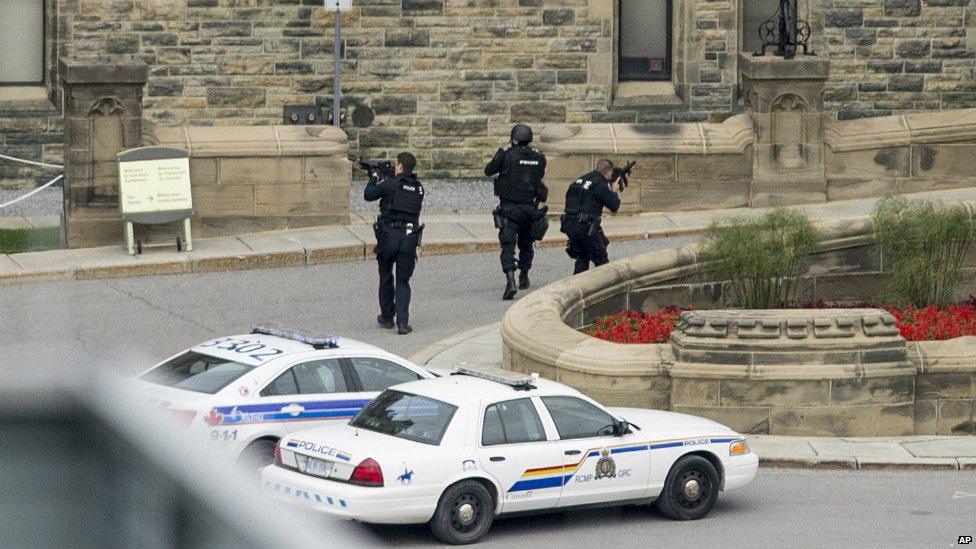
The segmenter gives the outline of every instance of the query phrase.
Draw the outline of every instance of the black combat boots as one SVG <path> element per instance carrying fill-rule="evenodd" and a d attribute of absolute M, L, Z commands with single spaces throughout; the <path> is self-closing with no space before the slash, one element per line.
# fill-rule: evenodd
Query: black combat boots
<path fill-rule="evenodd" d="M 527 269 L 520 270 L 518 285 L 518 288 L 523 290 L 530 288 L 530 282 Z"/>
<path fill-rule="evenodd" d="M 509 300 L 513 299 L 516 294 L 518 290 L 514 270 L 505 271 L 507 279 L 507 284 L 503 296 L 503 300 Z"/>

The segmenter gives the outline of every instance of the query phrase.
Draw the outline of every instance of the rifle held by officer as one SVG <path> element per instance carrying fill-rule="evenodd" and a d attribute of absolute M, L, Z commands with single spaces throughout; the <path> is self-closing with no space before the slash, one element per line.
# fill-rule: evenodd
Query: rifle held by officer
<path fill-rule="evenodd" d="M 617 167 L 613 168 L 612 182 L 620 178 L 621 181 L 620 186 L 621 193 L 629 185 L 629 176 L 633 168 L 637 162 L 635 161 L 629 161 L 623 168 Z"/>
<path fill-rule="evenodd" d="M 357 163 L 360 168 L 371 176 L 373 173 L 377 173 L 381 179 L 394 176 L 395 174 L 395 169 L 391 160 L 367 160 L 362 157 L 356 158 L 350 155 L 348 158 L 349 160 Z"/>

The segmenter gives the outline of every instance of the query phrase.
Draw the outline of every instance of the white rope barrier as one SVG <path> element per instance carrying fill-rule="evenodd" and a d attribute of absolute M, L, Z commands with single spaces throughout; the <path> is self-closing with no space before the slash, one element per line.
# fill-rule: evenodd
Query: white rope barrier
<path fill-rule="evenodd" d="M 0 159 L 16 162 L 39 167 L 50 168 L 63 169 L 63 166 L 61 165 L 52 164 L 27 160 L 0 154 Z"/>
<path fill-rule="evenodd" d="M 64 175 L 63 174 L 56 177 L 50 181 L 39 187 L 19 197 L 7 202 L 0 205 L 0 209 L 4 208 L 21 201 L 32 196 L 37 193 L 63 179 Z"/>

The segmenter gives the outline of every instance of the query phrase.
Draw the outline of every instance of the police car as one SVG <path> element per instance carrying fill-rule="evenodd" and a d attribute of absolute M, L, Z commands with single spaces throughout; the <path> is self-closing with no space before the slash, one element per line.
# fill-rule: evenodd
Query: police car
<path fill-rule="evenodd" d="M 287 434 L 336 421 L 346 422 L 373 398 L 391 385 L 432 377 L 431 373 L 402 358 L 370 345 L 350 339 L 318 335 L 268 324 L 254 327 L 251 334 L 225 337 L 202 343 L 168 359 L 139 376 L 136 381 L 141 394 L 209 443 L 223 447 L 242 465 L 259 468 L 272 462 L 274 443 Z"/>
<path fill-rule="evenodd" d="M 263 487 L 278 498 L 306 505 L 335 516 L 371 523 L 427 523 L 441 541 L 456 544 L 472 543 L 486 534 L 496 516 L 611 504 L 654 502 L 664 515 L 681 521 L 707 516 L 720 492 L 744 486 L 754 478 L 759 463 L 743 436 L 713 421 L 676 413 L 640 409 L 604 407 L 569 387 L 533 376 L 519 376 L 502 370 L 482 371 L 458 368 L 454 375 L 402 384 L 384 391 L 347 424 L 335 424 L 283 437 L 275 450 L 275 463 L 262 470 Z"/>

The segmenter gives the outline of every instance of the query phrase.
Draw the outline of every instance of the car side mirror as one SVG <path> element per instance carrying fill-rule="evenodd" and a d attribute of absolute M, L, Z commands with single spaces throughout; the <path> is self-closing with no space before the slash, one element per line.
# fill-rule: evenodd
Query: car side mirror
<path fill-rule="evenodd" d="M 614 436 L 622 436 L 628 434 L 630 431 L 630 427 L 628 422 L 623 420 L 617 420 L 614 424 Z"/>

